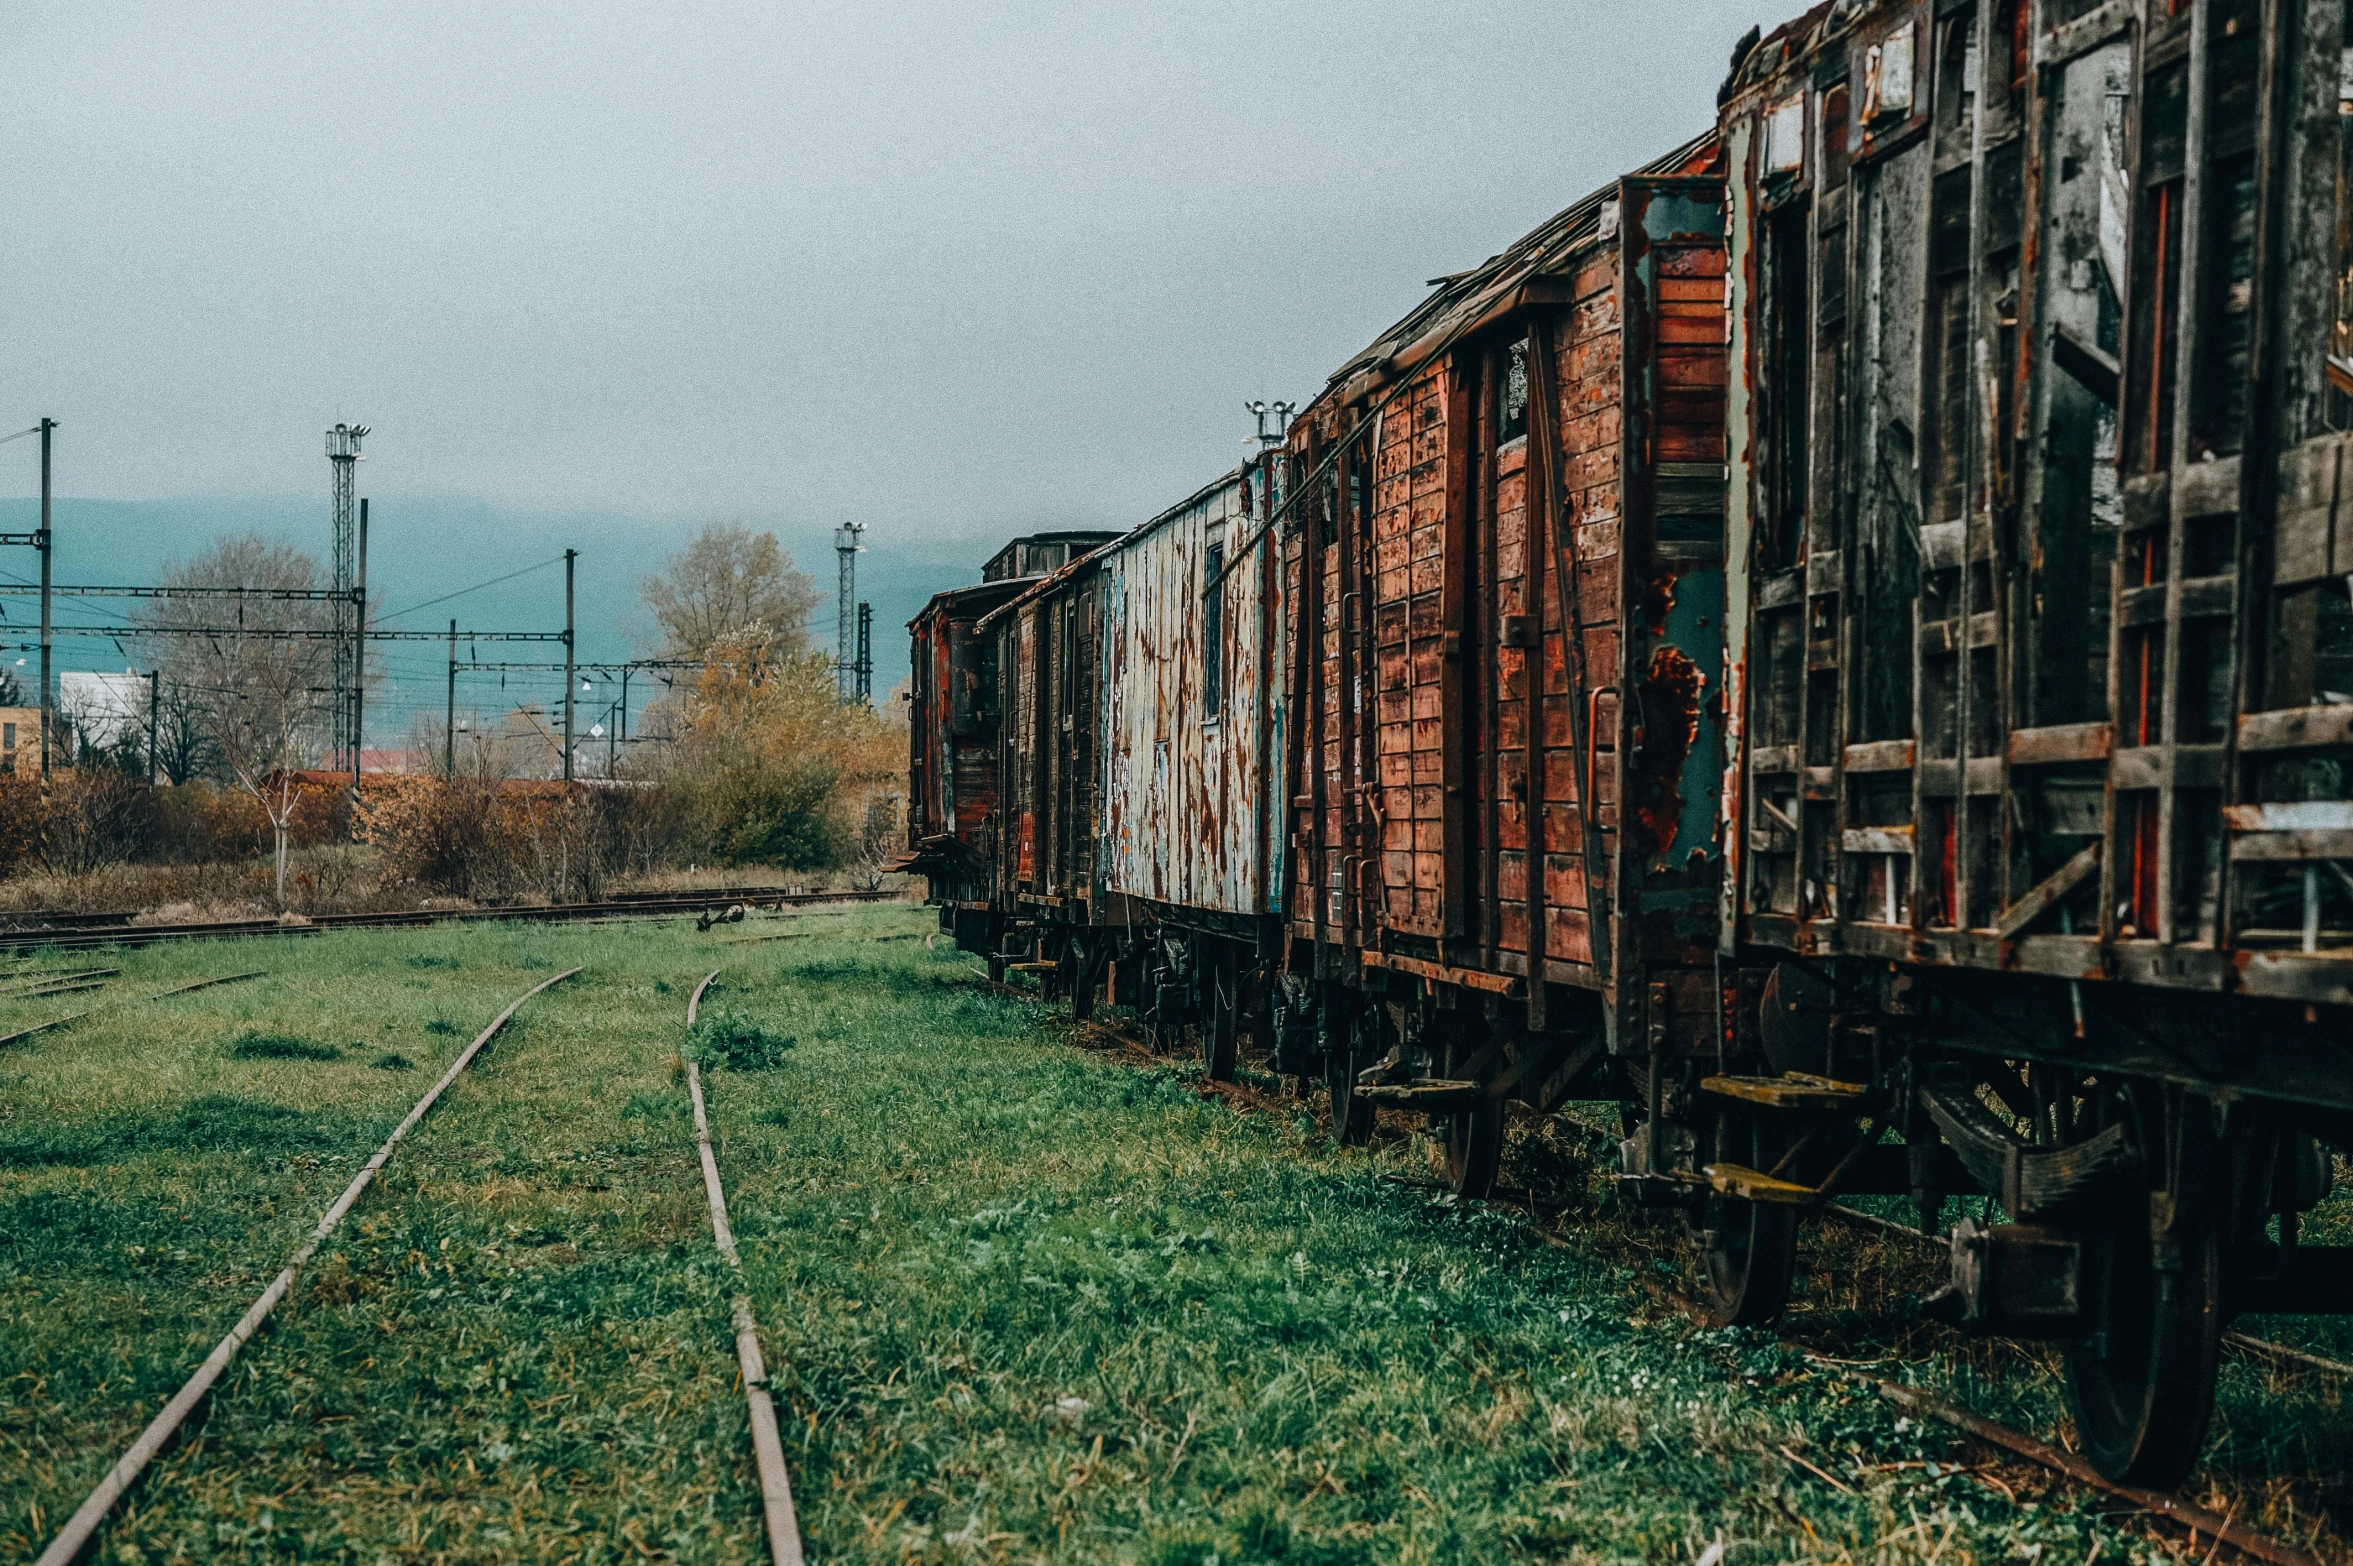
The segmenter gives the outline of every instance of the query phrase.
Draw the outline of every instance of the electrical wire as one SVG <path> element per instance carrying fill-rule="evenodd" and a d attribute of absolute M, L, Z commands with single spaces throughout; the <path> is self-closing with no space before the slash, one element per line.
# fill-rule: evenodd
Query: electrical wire
<path fill-rule="evenodd" d="M 394 611 L 376 616 L 379 622 L 400 617 L 516 578 L 561 562 L 564 557 L 560 555 L 503 575 Z"/>

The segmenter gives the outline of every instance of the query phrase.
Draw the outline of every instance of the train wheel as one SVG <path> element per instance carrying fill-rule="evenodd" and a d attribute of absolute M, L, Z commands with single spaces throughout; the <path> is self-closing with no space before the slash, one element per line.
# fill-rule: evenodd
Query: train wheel
<path fill-rule="evenodd" d="M 1206 957 L 1202 975 L 1207 993 L 1207 1015 L 1200 1029 L 1201 1056 L 1205 1074 L 1211 1081 L 1233 1081 L 1236 1072 L 1240 1015 L 1240 974 L 1231 953 L 1220 951 Z"/>
<path fill-rule="evenodd" d="M 2223 1317 L 2220 1235 L 2203 1210 L 2178 1215 L 2171 1244 L 2161 1247 L 2153 1237 L 2148 1207 L 2134 1201 L 2111 1217 L 2087 1247 L 2086 1280 L 2093 1300 L 2092 1333 L 2065 1347 L 2068 1397 L 2086 1457 L 2106 1476 L 2120 1482 L 2168 1490 L 2187 1479 L 2203 1446 L 2213 1402 Z M 2168 1146 L 2150 1093 L 2119 1095 L 2141 1130 L 2143 1149 Z M 2193 1098 L 2177 1106 L 2194 1123 L 2204 1118 L 2204 1105 Z"/>
<path fill-rule="evenodd" d="M 1503 1099 L 1485 1095 L 1477 1106 L 1448 1115 L 1444 1143 L 1445 1173 L 1454 1192 L 1467 1199 L 1485 1199 L 1493 1193 L 1499 1175 L 1505 1113 Z"/>
<path fill-rule="evenodd" d="M 1712 1196 L 1707 1202 L 1698 1237 L 1709 1283 L 1713 1321 L 1718 1325 L 1760 1325 L 1775 1319 L 1786 1306 L 1794 1275 L 1796 1255 L 1796 1211 L 1788 1206 Z M 1786 1137 L 1759 1117 L 1741 1117 L 1732 1121 L 1725 1139 L 1728 1156 L 1759 1169 L 1775 1168 L 1785 1149 Z"/>
<path fill-rule="evenodd" d="M 1324 1060 L 1333 1136 L 1343 1146 L 1360 1146 L 1369 1141 L 1374 1127 L 1373 1105 L 1357 1093 L 1356 1073 L 1365 1056 L 1358 1047 L 1358 1030 L 1353 1025 L 1337 1036 L 1327 1038 Z"/>
<path fill-rule="evenodd" d="M 1067 981 L 1074 1020 L 1083 1022 L 1091 1019 L 1101 984 L 1101 965 L 1095 941 L 1082 936 L 1072 936 L 1064 960 L 1070 975 Z"/>

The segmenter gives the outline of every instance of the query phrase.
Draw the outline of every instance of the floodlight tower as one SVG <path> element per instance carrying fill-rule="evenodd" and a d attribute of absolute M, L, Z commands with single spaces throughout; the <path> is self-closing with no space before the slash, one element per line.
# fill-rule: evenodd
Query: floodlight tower
<path fill-rule="evenodd" d="M 368 427 L 340 423 L 326 433 L 325 446 L 331 468 L 333 637 L 333 745 L 338 758 L 348 750 L 356 769 L 358 743 L 352 697 L 364 677 L 359 610 L 356 598 L 358 555 L 355 497 L 355 468 Z"/>
<path fill-rule="evenodd" d="M 838 693 L 846 702 L 855 695 L 856 659 L 853 642 L 855 622 L 855 557 L 864 550 L 858 540 L 865 529 L 863 524 L 846 523 L 837 528 L 835 537 L 838 565 L 837 646 L 836 668 Z"/>

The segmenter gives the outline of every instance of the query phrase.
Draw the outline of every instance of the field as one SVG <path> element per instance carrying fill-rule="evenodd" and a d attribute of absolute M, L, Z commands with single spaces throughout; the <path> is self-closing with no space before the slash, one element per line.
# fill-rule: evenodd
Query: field
<path fill-rule="evenodd" d="M 0 1051 L 0 1559 L 27 1560 L 255 1294 L 435 1073 L 511 998 L 565 967 L 585 971 L 530 1003 L 412 1137 L 187 1431 L 118 1509 L 96 1553 L 101 1560 L 732 1561 L 764 1558 L 726 1298 L 696 1170 L 681 1051 L 698 1051 L 812 1560 L 1209 1562 L 1692 1561 L 1720 1542 L 1729 1562 L 2157 1559 L 2160 1535 L 1896 1413 L 1871 1391 L 1768 1334 L 1699 1330 L 1678 1306 L 1666 1238 L 1600 1208 L 1590 1142 L 1568 1127 L 1522 1137 L 1508 1178 L 1547 1190 L 1549 1205 L 1466 1207 L 1430 1187 L 1420 1143 L 1392 1129 L 1371 1150 L 1334 1149 L 1309 1104 L 1257 1086 L 1213 1093 L 1180 1063 L 1140 1059 L 986 984 L 917 909 L 884 908 L 768 919 L 699 935 L 688 922 L 376 932 L 125 952 L 102 993 L 0 1004 L 0 1034 L 94 1002 L 89 1019 Z M 1926 1274 L 1911 1251 L 1829 1229 L 1791 1330 L 1805 1342 L 2045 1432 L 2063 1427 L 2046 1354 L 1954 1346 L 1888 1308 Z M 2226 1377 L 2216 1506 L 2302 1538 L 2345 1501 L 2343 1384 L 2242 1359 Z M 142 998 L 198 978 L 261 969 L 263 977 L 159 1002 Z M 685 996 L 714 967 L 708 1026 L 687 1040 Z M 22 972 L 99 966 L 83 953 Z"/>

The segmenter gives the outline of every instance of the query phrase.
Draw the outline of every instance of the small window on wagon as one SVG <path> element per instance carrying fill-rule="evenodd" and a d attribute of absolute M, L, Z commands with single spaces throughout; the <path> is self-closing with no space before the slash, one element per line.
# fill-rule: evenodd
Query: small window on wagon
<path fill-rule="evenodd" d="M 1222 625 L 1223 585 L 1219 579 L 1224 563 L 1224 546 L 1221 541 L 1208 544 L 1205 556 L 1203 633 L 1205 641 L 1203 687 L 1204 719 L 1212 722 L 1219 716 L 1222 705 Z"/>
<path fill-rule="evenodd" d="M 1529 389 L 1528 374 L 1528 342 L 1523 339 L 1509 346 L 1505 354 L 1498 391 L 1497 424 L 1497 444 L 1501 445 L 1520 439 L 1527 434 Z"/>

